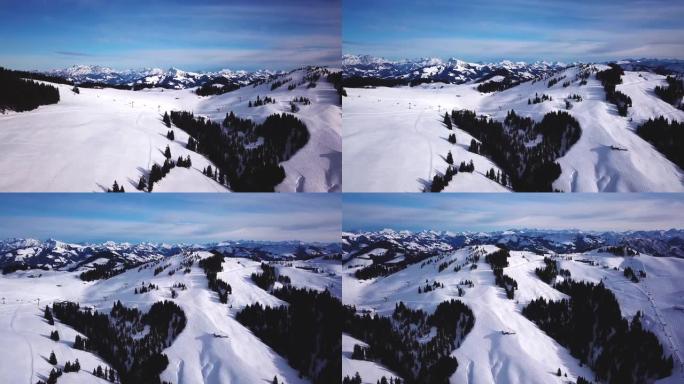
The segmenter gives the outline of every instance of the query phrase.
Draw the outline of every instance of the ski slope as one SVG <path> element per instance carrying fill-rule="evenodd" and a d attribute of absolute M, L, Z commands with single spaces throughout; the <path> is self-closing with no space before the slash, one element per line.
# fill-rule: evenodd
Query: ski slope
<path fill-rule="evenodd" d="M 501 121 L 512 108 L 519 115 L 540 121 L 547 112 L 566 110 L 565 99 L 573 93 L 582 96 L 583 102 L 575 102 L 568 112 L 579 121 L 582 131 L 581 139 L 558 161 L 563 172 L 553 184 L 553 188 L 568 192 L 676 192 L 684 190 L 684 172 L 636 134 L 635 128 L 649 118 L 661 115 L 684 122 L 684 112 L 659 99 L 653 92 L 654 86 L 665 85 L 665 76 L 647 72 L 626 72 L 617 88 L 632 98 L 633 104 L 626 117 L 619 116 L 615 106 L 605 101 L 604 89 L 593 73 L 582 87 L 575 79 L 579 67 L 570 67 L 552 77 L 567 77 L 549 88 L 548 79 L 535 82 L 528 81 L 507 90 L 487 94 L 478 92 L 474 82 L 456 85 L 437 83 L 408 87 L 349 88 L 344 99 L 344 149 L 343 169 L 347 175 L 344 190 L 351 192 L 419 192 L 436 172 L 444 172 L 446 165 L 443 158 L 450 149 L 456 164 L 473 159 L 476 172 L 472 175 L 457 174 L 444 191 L 492 192 L 506 189 L 486 178 L 484 173 L 496 165 L 479 155 L 467 152 L 471 137 L 455 127 L 457 146 L 445 141 L 450 131 L 442 125 L 444 113 L 456 109 L 469 109 Z M 554 100 L 528 106 L 528 100 L 536 95 L 548 94 Z M 571 81 L 567 88 L 561 83 Z M 595 65 L 600 70 L 608 67 Z M 614 151 L 611 146 L 623 149 Z"/>
<path fill-rule="evenodd" d="M 163 350 L 170 360 L 160 379 L 176 383 L 245 383 L 270 382 L 276 375 L 281 383 L 308 383 L 280 356 L 234 319 L 235 314 L 245 306 L 257 302 L 271 306 L 286 304 L 255 285 L 249 275 L 260 270 L 260 262 L 242 258 L 226 258 L 218 276 L 232 286 L 233 292 L 227 304 L 220 303 L 216 293 L 207 288 L 207 278 L 196 262 L 189 273 L 183 273 L 181 263 L 189 258 L 199 259 L 211 256 L 210 252 L 199 251 L 180 254 L 149 263 L 150 267 L 141 269 L 135 268 L 106 280 L 83 282 L 78 277 L 79 272 L 37 271 L 20 272 L 0 277 L 0 325 L 0 341 L 17 347 L 0 351 L 0 382 L 33 383 L 46 377 L 52 367 L 47 361 L 50 351 L 54 350 L 60 364 L 78 358 L 82 367 L 81 372 L 67 374 L 58 380 L 71 383 L 98 383 L 90 371 L 99 364 L 107 365 L 93 354 L 71 348 L 76 331 L 56 321 L 54 326 L 49 326 L 42 316 L 44 306 L 58 300 L 68 300 L 80 302 L 82 306 L 90 306 L 100 311 L 109 311 L 114 301 L 119 300 L 126 306 L 136 307 L 145 312 L 155 301 L 172 300 L 182 308 L 187 318 L 187 325 L 170 347 Z M 328 276 L 339 268 L 334 264 L 312 258 L 310 264 L 322 268 L 321 274 L 280 265 L 281 272 L 290 276 L 293 285 L 322 290 L 333 284 L 341 292 L 340 277 L 318 278 L 314 275 Z M 155 284 L 160 288 L 140 295 L 133 292 L 142 282 Z M 175 282 L 187 285 L 187 290 L 176 290 L 178 297 L 173 299 L 169 290 Z M 62 339 L 57 343 L 49 339 L 49 332 L 56 328 Z M 164 271 L 154 276 L 154 268 L 166 264 Z M 307 266 L 310 261 L 296 261 Z M 172 276 L 167 272 L 179 269 Z"/>
<path fill-rule="evenodd" d="M 295 115 L 305 122 L 311 136 L 309 142 L 290 159 L 282 164 L 286 171 L 286 178 L 276 189 L 282 192 L 316 192 L 339 191 L 341 187 L 341 113 L 335 88 L 322 76 L 315 88 L 306 88 L 306 83 L 289 92 L 286 84 L 272 92 L 270 82 L 256 87 L 249 86 L 221 95 L 201 97 L 193 93 L 194 89 L 173 90 L 154 88 L 137 91 L 81 88 L 79 94 L 72 93 L 71 86 L 54 84 L 60 90 L 60 102 L 23 113 L 10 112 L 0 117 L 0 191 L 31 192 L 102 192 L 110 188 L 115 180 L 129 192 L 135 191 L 140 175 L 147 175 L 152 164 L 165 162 L 164 151 L 169 144 L 173 160 L 190 155 L 192 162 L 191 169 L 176 167 L 154 187 L 154 191 L 169 192 L 228 192 L 227 188 L 204 176 L 202 170 L 213 163 L 200 154 L 187 150 L 188 134 L 174 127 L 175 141 L 166 139 L 167 128 L 161 120 L 165 112 L 175 110 L 191 111 L 216 121 L 223 121 L 227 112 L 234 111 L 237 116 L 261 122 L 270 114 L 290 111 L 289 101 L 294 97 L 305 96 L 311 100 L 311 105 L 303 106 Z M 279 103 L 260 107 L 248 108 L 247 103 L 258 95 L 275 97 Z M 288 74 L 296 82 L 306 75 L 306 68 Z"/>
<path fill-rule="evenodd" d="M 450 383 L 574 383 L 578 376 L 593 379 L 594 375 L 586 365 L 582 366 L 568 351 L 521 314 L 522 308 L 532 300 L 541 297 L 551 300 L 560 300 L 566 296 L 541 280 L 534 274 L 534 269 L 543 266 L 543 256 L 524 251 L 511 251 L 504 273 L 518 282 L 514 300 L 507 299 L 504 290 L 495 285 L 493 272 L 482 257 L 474 270 L 466 266 L 457 272 L 453 272 L 453 266 L 465 262 L 473 247 L 466 247 L 450 252 L 436 263 L 429 263 L 421 268 L 421 263 L 413 264 L 400 271 L 387 276 L 363 281 L 356 279 L 352 274 L 357 270 L 355 258 L 345 264 L 343 302 L 348 305 L 354 305 L 359 309 L 386 316 L 390 315 L 398 301 L 402 301 L 411 308 L 420 308 L 431 314 L 439 303 L 454 298 L 462 301 L 471 308 L 475 316 L 474 328 L 452 355 L 458 359 L 458 368 L 450 379 Z M 632 318 L 639 309 L 643 314 L 643 326 L 655 332 L 668 354 L 674 354 L 675 367 L 671 376 L 657 383 L 677 383 L 684 379 L 684 371 L 678 358 L 684 339 L 684 332 L 678 325 L 684 323 L 684 302 L 681 297 L 681 285 L 678 280 L 684 271 L 684 260 L 670 257 L 652 257 L 644 254 L 634 257 L 620 257 L 592 251 L 584 254 L 550 255 L 560 261 L 560 267 L 571 270 L 573 279 L 597 282 L 603 279 L 605 285 L 614 292 L 620 304 L 624 317 Z M 377 365 L 363 364 L 368 362 L 353 361 L 346 363 L 343 374 L 351 376 L 357 371 L 368 373 L 369 379 L 364 378 L 364 382 L 371 382 L 384 367 Z M 647 277 L 637 284 L 627 280 L 622 274 L 626 265 L 646 270 Z M 426 280 L 443 282 L 444 287 L 427 293 L 418 294 L 418 287 L 425 284 Z M 472 280 L 474 287 L 461 286 L 466 292 L 462 297 L 458 296 L 458 284 L 463 280 Z M 439 262 L 454 260 L 454 264 L 442 271 L 438 271 Z M 477 246 L 489 253 L 498 248 L 491 245 Z M 578 260 L 593 259 L 599 265 L 593 266 Z M 564 373 L 562 377 L 555 376 L 558 368 Z"/>

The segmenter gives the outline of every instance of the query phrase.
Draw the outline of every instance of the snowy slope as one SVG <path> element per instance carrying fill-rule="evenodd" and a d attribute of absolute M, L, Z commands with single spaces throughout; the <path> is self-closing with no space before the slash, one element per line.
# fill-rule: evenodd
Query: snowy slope
<path fill-rule="evenodd" d="M 249 276 L 259 269 L 260 263 L 245 258 L 226 258 L 219 276 L 233 287 L 228 304 L 219 303 L 216 293 L 207 289 L 207 278 L 196 262 L 189 273 L 183 273 L 182 262 L 191 258 L 197 260 L 212 255 L 204 251 L 180 253 L 141 269 L 133 269 L 109 279 L 87 282 L 79 280 L 76 272 L 47 271 L 37 278 L 35 272 L 18 272 L 0 277 L 0 296 L 4 299 L 0 311 L 0 341 L 15 343 L 18 347 L 12 351 L 6 349 L 0 353 L 0 382 L 35 382 L 51 368 L 45 359 L 53 348 L 60 362 L 78 357 L 83 369 L 72 382 L 95 382 L 90 372 L 98 364 L 104 365 L 96 355 L 71 349 L 75 332 L 65 325 L 55 322 L 63 341 L 55 343 L 46 336 L 53 328 L 44 321 L 37 300 L 41 307 L 56 300 L 73 300 L 100 310 L 108 311 L 114 301 L 119 300 L 126 306 L 133 306 L 145 311 L 156 301 L 172 300 L 182 308 L 188 319 L 187 326 L 170 347 L 163 351 L 169 358 L 169 365 L 160 378 L 175 383 L 252 383 L 270 381 L 275 376 L 283 383 L 307 383 L 286 361 L 234 319 L 235 314 L 246 305 L 258 302 L 267 305 L 282 305 L 282 301 L 253 284 Z M 293 285 L 324 289 L 329 285 L 336 285 L 341 292 L 341 282 L 333 283 L 305 276 L 293 267 L 280 266 L 281 272 L 291 276 Z M 132 291 L 143 282 L 157 285 L 160 289 L 137 295 Z M 174 283 L 184 283 L 188 290 L 177 290 L 178 298 L 172 299 L 170 289 Z M 338 269 L 333 264 L 321 271 L 322 275 L 334 274 Z M 166 266 L 164 270 L 155 276 L 154 269 L 159 266 Z M 312 265 L 320 267 L 322 263 L 314 261 Z M 297 261 L 307 266 L 307 261 Z"/>
<path fill-rule="evenodd" d="M 109 188 L 115 180 L 129 192 L 135 191 L 140 176 L 147 173 L 154 162 L 162 164 L 165 158 L 163 152 L 168 144 L 173 158 L 190 155 L 193 167 L 184 175 L 183 183 L 178 183 L 174 174 L 180 170 L 174 168 L 158 186 L 161 190 L 194 188 L 207 192 L 227 191 L 224 187 L 204 176 L 201 170 L 212 163 L 200 155 L 186 149 L 188 135 L 179 129 L 174 129 L 175 137 L 173 143 L 165 137 L 168 129 L 160 119 L 166 110 L 184 109 L 195 104 L 199 98 L 188 90 L 179 91 L 145 90 L 135 92 L 112 89 L 80 89 L 80 94 L 73 93 L 70 86 L 56 85 L 60 92 L 60 103 L 42 107 L 32 111 L 0 116 L 0 151 L 4 154 L 0 160 L 0 191 L 38 191 L 101 192 Z"/>
<path fill-rule="evenodd" d="M 514 300 L 507 299 L 504 290 L 494 285 L 494 276 L 489 265 L 481 258 L 475 269 L 465 267 L 456 272 L 451 267 L 439 272 L 438 264 L 444 261 L 454 261 L 452 265 L 463 264 L 474 248 L 469 246 L 447 253 L 435 263 L 413 264 L 400 271 L 387 276 L 363 281 L 357 279 L 352 275 L 360 267 L 350 266 L 343 274 L 343 303 L 356 305 L 357 310 L 365 310 L 388 316 L 394 309 L 395 303 L 402 301 L 411 308 L 420 308 L 431 313 L 440 302 L 454 298 L 461 300 L 473 310 L 475 317 L 475 326 L 462 343 L 452 354 L 458 359 L 459 367 L 449 381 L 455 383 L 564 383 L 577 377 L 594 378 L 593 372 L 587 366 L 583 366 L 561 346 L 521 314 L 521 310 L 530 300 L 540 297 L 552 300 L 563 299 L 565 295 L 539 279 L 533 270 L 543 265 L 543 255 L 522 251 L 513 251 L 504 272 L 518 282 Z M 676 281 L 684 270 L 684 260 L 667 257 L 658 258 L 645 255 L 634 257 L 618 257 L 610 254 L 591 251 L 584 254 L 551 255 L 561 262 L 561 267 L 571 270 L 573 279 L 597 282 L 604 278 L 604 284 L 616 294 L 625 318 L 631 318 L 640 309 L 644 315 L 644 326 L 655 333 L 668 353 L 678 355 L 684 341 L 684 332 L 677 325 L 684 321 L 684 302 L 681 297 L 681 285 Z M 637 284 L 628 281 L 621 271 L 628 265 L 646 270 L 647 277 Z M 674 374 L 658 383 L 680 383 L 684 376 L 684 367 L 676 356 Z M 353 375 L 353 369 L 362 370 L 374 378 L 381 366 L 365 367 L 358 362 L 353 368 L 348 363 L 344 374 Z M 417 288 L 427 281 L 440 281 L 445 287 L 420 295 Z M 471 280 L 474 284 L 473 288 L 465 286 L 465 295 L 458 297 L 458 284 L 463 280 Z M 498 248 L 491 245 L 479 246 L 488 253 Z M 595 266 L 581 262 L 587 258 L 597 262 Z M 567 378 L 554 375 L 559 367 Z M 612 270 L 613 265 L 621 270 Z"/>
<path fill-rule="evenodd" d="M 169 144 L 173 160 L 190 155 L 193 164 L 190 169 L 176 167 L 154 187 L 154 191 L 169 192 L 227 192 L 227 188 L 204 176 L 201 171 L 212 163 L 203 156 L 186 149 L 188 134 L 174 127 L 175 141 L 166 139 L 167 128 L 160 119 L 166 111 L 190 111 L 221 122 L 231 110 L 239 117 L 261 122 L 270 114 L 290 111 L 290 100 L 303 95 L 311 100 L 311 105 L 302 105 L 295 115 L 306 124 L 311 136 L 309 142 L 283 165 L 287 177 L 276 189 L 282 192 L 316 192 L 339 191 L 341 187 L 341 111 L 336 90 L 322 75 L 315 88 L 308 88 L 306 83 L 288 92 L 288 85 L 300 82 L 310 71 L 302 69 L 285 75 L 292 81 L 271 92 L 272 80 L 256 87 L 250 85 L 222 95 L 200 97 L 193 93 L 193 89 L 172 90 L 155 88 L 137 91 L 82 88 L 77 95 L 66 85 L 55 85 L 60 91 L 60 102 L 23 113 L 11 112 L 0 117 L 0 191 L 100 192 L 110 188 L 115 180 L 128 192 L 135 191 L 140 175 L 147 175 L 153 163 L 162 164 L 165 158 L 163 152 Z M 260 107 L 247 108 L 248 100 L 255 100 L 257 95 L 274 97 L 279 102 Z"/>
<path fill-rule="evenodd" d="M 337 92 L 323 74 L 314 88 L 307 88 L 307 84 L 299 85 L 293 90 L 288 90 L 288 86 L 302 83 L 306 75 L 313 73 L 317 70 L 304 68 L 284 75 L 277 80 L 292 79 L 275 90 L 271 90 L 273 81 L 256 86 L 248 86 L 225 94 L 203 99 L 196 107 L 196 113 L 207 116 L 213 120 L 222 121 L 228 112 L 232 111 L 238 116 L 260 123 L 273 113 L 291 113 L 289 101 L 303 96 L 311 100 L 311 105 L 299 105 L 300 111 L 293 114 L 306 124 L 311 136 L 310 141 L 291 158 L 282 164 L 286 171 L 286 178 L 275 190 L 282 192 L 331 192 L 340 191 L 342 183 L 342 156 L 341 119 L 342 113 Z M 276 99 L 276 103 L 252 108 L 248 107 L 249 101 L 255 101 L 257 96 L 268 96 Z"/>
<path fill-rule="evenodd" d="M 554 188 L 568 192 L 643 192 L 647 191 L 672 192 L 684 190 L 684 172 L 634 133 L 636 127 L 649 118 L 661 115 L 684 122 L 684 113 L 661 100 L 653 94 L 653 87 L 664 84 L 665 76 L 647 72 L 625 72 L 623 83 L 616 88 L 632 97 L 633 105 L 627 117 L 618 116 L 614 105 L 606 102 L 603 86 L 592 73 L 587 84 L 581 86 L 575 79 L 579 66 L 557 72 L 553 77 L 567 77 L 549 88 L 548 79 L 535 82 L 529 81 L 504 91 L 484 94 L 477 92 L 473 83 L 455 85 L 436 83 L 412 87 L 349 88 L 344 103 L 345 113 L 343 117 L 345 154 L 343 168 L 347 176 L 344 190 L 352 192 L 375 191 L 419 191 L 434 173 L 447 168 L 441 158 L 451 149 L 455 162 L 472 159 L 477 173 L 484 173 L 491 167 L 499 169 L 479 155 L 468 153 L 469 138 L 461 139 L 463 131 L 457 130 L 457 154 L 446 139 L 449 132 L 442 123 L 444 113 L 453 109 L 469 109 L 501 121 L 512 108 L 519 115 L 540 121 L 546 113 L 565 109 L 565 99 L 572 94 L 579 94 L 584 101 L 574 103 L 568 112 L 579 121 L 582 131 L 580 139 L 559 161 L 563 174 L 553 183 Z M 490 191 L 504 188 L 483 176 L 462 180 L 458 174 L 445 191 Z M 530 105 L 527 101 L 536 95 L 550 95 L 554 100 Z M 561 84 L 568 80 L 572 83 L 566 87 Z M 626 150 L 613 150 L 612 146 Z"/>
<path fill-rule="evenodd" d="M 348 192 L 415 192 L 423 189 L 436 173 L 444 173 L 448 165 L 445 161 L 448 151 L 452 152 L 455 164 L 472 160 L 475 166 L 473 175 L 457 174 L 447 187 L 446 191 L 480 191 L 495 192 L 508 190 L 483 176 L 491 168 L 500 169 L 485 157 L 466 151 L 473 137 L 459 129 L 454 129 L 458 143 L 454 146 L 446 140 L 451 132 L 442 123 L 443 114 L 455 108 L 475 108 L 479 93 L 470 86 L 434 84 L 412 87 L 366 89 L 350 88 L 346 89 L 348 96 L 343 99 L 344 111 L 343 119 L 344 135 L 343 139 L 344 145 L 343 169 L 346 176 L 343 191 Z"/>

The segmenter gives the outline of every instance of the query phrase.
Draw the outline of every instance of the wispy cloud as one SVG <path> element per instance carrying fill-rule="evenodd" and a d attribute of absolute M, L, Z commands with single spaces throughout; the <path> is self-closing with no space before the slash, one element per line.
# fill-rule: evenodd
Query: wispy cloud
<path fill-rule="evenodd" d="M 64 56 L 86 57 L 92 57 L 95 55 L 80 52 L 66 51 L 55 51 L 56 54 Z"/>
<path fill-rule="evenodd" d="M 112 198 L 105 195 L 63 194 L 36 195 L 32 194 L 8 194 L 0 196 L 0 238 L 14 237 L 55 238 L 74 242 L 111 240 L 128 241 L 206 242 L 235 239 L 267 240 L 338 241 L 341 227 L 341 197 L 337 195 L 239 194 L 224 196 L 196 194 L 178 194 L 147 196 L 143 199 L 132 195 L 120 198 Z"/>
<path fill-rule="evenodd" d="M 300 0 L 286 1 L 252 1 L 246 0 L 224 1 L 204 0 L 190 2 L 179 0 L 141 2 L 125 0 L 110 2 L 97 0 L 73 1 L 66 7 L 62 3 L 27 0 L 23 2 L 14 2 L 0 8 L 0 40 L 3 44 L 0 64 L 22 69 L 46 69 L 75 64 L 98 64 L 115 68 L 166 67 L 174 66 L 192 70 L 212 70 L 221 68 L 264 69 L 290 69 L 304 65 L 339 65 L 341 53 L 341 9 L 339 0 L 323 1 Z M 37 24 L 32 21 L 38 18 L 44 22 Z M 133 6 L 136 12 L 130 12 Z"/>
<path fill-rule="evenodd" d="M 429 2 L 396 4 L 392 6 L 381 0 L 365 7 L 360 0 L 350 0 L 343 3 L 344 13 L 344 52 L 369 54 L 392 58 L 433 56 L 444 57 L 454 56 L 469 60 L 482 61 L 505 58 L 517 60 L 534 60 L 539 59 L 573 61 L 594 61 L 611 60 L 629 57 L 684 58 L 684 4 L 680 2 L 658 1 L 614 1 L 592 2 L 526 0 L 507 1 L 491 0 L 463 3 L 435 0 Z"/>
<path fill-rule="evenodd" d="M 478 194 L 471 196 L 442 194 L 435 196 L 421 194 L 400 196 L 386 194 L 382 195 L 367 195 L 345 196 L 343 206 L 343 226 L 344 230 L 391 228 L 417 230 L 425 229 L 465 231 L 498 230 L 514 228 L 568 229 L 573 228 L 588 230 L 636 230 L 684 228 L 684 220 L 679 213 L 684 209 L 684 197 L 676 194 L 632 194 L 628 196 L 592 194 L 567 195 L 545 194 L 505 195 Z"/>

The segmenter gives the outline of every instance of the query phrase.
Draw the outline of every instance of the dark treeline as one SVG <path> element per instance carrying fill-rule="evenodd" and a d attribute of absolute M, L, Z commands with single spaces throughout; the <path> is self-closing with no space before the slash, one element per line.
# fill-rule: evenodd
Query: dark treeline
<path fill-rule="evenodd" d="M 290 305 L 275 307 L 266 307 L 258 303 L 247 306 L 236 314 L 236 320 L 248 328 L 259 338 L 287 360 L 289 364 L 301 374 L 308 377 L 316 384 L 340 383 L 341 377 L 341 361 L 340 356 L 341 342 L 340 338 L 343 314 L 342 302 L 327 291 L 322 292 L 286 286 L 272 291 L 273 295 Z"/>
<path fill-rule="evenodd" d="M 195 93 L 200 96 L 204 96 L 217 95 L 227 93 L 239 89 L 241 86 L 238 84 L 234 83 L 229 80 L 222 77 L 217 78 L 205 83 L 201 86 L 196 89 Z"/>
<path fill-rule="evenodd" d="M 477 86 L 477 91 L 484 93 L 489 93 L 493 92 L 502 91 L 513 87 L 519 84 L 519 82 L 513 81 L 508 78 L 503 79 L 505 80 L 499 81 L 489 81 L 482 83 Z"/>
<path fill-rule="evenodd" d="M 434 252 L 418 252 L 407 249 L 400 249 L 399 251 L 404 255 L 404 259 L 398 262 L 389 264 L 384 264 L 382 263 L 397 256 L 397 250 L 390 249 L 383 258 L 374 258 L 374 263 L 368 266 L 358 269 L 354 274 L 355 278 L 362 280 L 376 278 L 374 277 L 386 276 L 399 271 L 405 268 L 409 265 L 423 261 L 436 255 Z"/>
<path fill-rule="evenodd" d="M 363 380 L 357 371 L 353 377 L 347 376 L 343 377 L 342 384 L 362 384 Z M 400 378 L 392 377 L 391 376 L 388 380 L 386 376 L 382 376 L 381 378 L 377 380 L 376 384 L 403 384 L 403 382 Z"/>
<path fill-rule="evenodd" d="M 404 79 L 386 79 L 371 77 L 363 77 L 356 76 L 352 77 L 342 78 L 342 84 L 344 87 L 351 88 L 376 87 L 391 87 L 403 85 L 409 85 L 411 81 Z"/>
<path fill-rule="evenodd" d="M 541 103 L 545 101 L 552 101 L 553 99 L 551 96 L 544 94 L 543 93 L 541 97 L 536 93 L 535 92 L 535 97 L 532 99 L 528 99 L 528 105 Z"/>
<path fill-rule="evenodd" d="M 292 115 L 286 114 L 273 114 L 259 125 L 248 119 L 240 119 L 232 113 L 227 114 L 222 124 L 215 123 L 187 112 L 174 112 L 170 114 L 173 124 L 187 132 L 192 138 L 192 149 L 208 157 L 218 168 L 216 180 L 224 180 L 233 191 L 274 191 L 275 186 L 285 178 L 285 171 L 279 163 L 287 160 L 308 142 L 310 135 L 304 123 Z M 256 142 L 259 137 L 263 137 L 263 145 L 249 148 L 249 144 Z"/>
<path fill-rule="evenodd" d="M 505 290 L 508 299 L 514 299 L 514 293 L 518 288 L 517 282 L 509 276 L 503 273 L 503 268 L 508 267 L 508 257 L 511 255 L 507 249 L 500 249 L 485 256 L 485 260 L 491 267 L 495 276 L 495 284 Z"/>
<path fill-rule="evenodd" d="M 232 287 L 227 283 L 217 277 L 217 273 L 223 271 L 222 262 L 223 264 L 224 256 L 220 253 L 214 252 L 213 256 L 200 260 L 198 264 L 203 269 L 208 280 L 208 287 L 217 293 L 221 303 L 227 303 L 229 294 L 232 294 Z"/>
<path fill-rule="evenodd" d="M 620 66 L 614 63 L 610 63 L 610 69 L 598 72 L 597 71 L 596 78 L 601 81 L 605 91 L 606 96 L 606 100 L 616 105 L 618 112 L 622 117 L 627 115 L 628 108 L 632 106 L 632 101 L 630 97 L 621 92 L 616 90 L 616 85 L 623 83 L 621 77 L 624 73 L 624 72 Z"/>
<path fill-rule="evenodd" d="M 327 75 L 327 80 L 331 83 L 338 93 L 339 97 L 339 105 L 343 104 L 342 103 L 342 97 L 347 96 L 347 94 L 343 87 L 342 71 L 338 72 L 333 72 Z"/>
<path fill-rule="evenodd" d="M 82 272 L 79 276 L 80 279 L 84 281 L 91 281 L 103 279 L 107 279 L 120 274 L 126 271 L 125 267 L 116 268 L 117 263 L 110 259 L 107 263 L 103 264 L 95 264 L 93 268 L 89 270 Z"/>
<path fill-rule="evenodd" d="M 127 308 L 117 301 L 108 315 L 100 312 L 80 308 L 79 304 L 71 302 L 53 303 L 52 311 L 57 319 L 85 335 L 89 341 L 88 345 L 118 372 L 121 383 L 161 383 L 159 375 L 168 365 L 168 357 L 161 351 L 169 346 L 185 327 L 187 321 L 183 310 L 171 301 L 158 302 L 152 305 L 145 315 L 136 308 Z"/>
<path fill-rule="evenodd" d="M 664 87 L 656 86 L 654 90 L 655 94 L 665 101 L 673 105 L 673 106 L 681 108 L 682 97 L 684 97 L 684 82 L 682 79 L 678 79 L 672 76 L 667 76 L 666 81 L 668 85 Z"/>
<path fill-rule="evenodd" d="M 258 286 L 263 289 L 269 291 L 277 281 L 285 285 L 290 283 L 291 281 L 289 277 L 284 275 L 280 275 L 275 267 L 263 262 L 261 264 L 262 273 L 252 273 L 250 277 L 253 282 Z"/>
<path fill-rule="evenodd" d="M 637 128 L 636 133 L 643 139 L 650 143 L 671 161 L 676 164 L 682 169 L 684 169 L 684 124 L 674 120 L 668 121 L 665 117 L 661 116 L 657 119 L 649 119 Z"/>
<path fill-rule="evenodd" d="M 503 123 L 484 117 L 478 117 L 475 112 L 466 110 L 454 111 L 450 115 L 452 123 L 475 137 L 480 143 L 475 149 L 479 153 L 492 159 L 505 173 L 514 190 L 528 192 L 553 191 L 552 183 L 561 174 L 561 167 L 554 161 L 565 154 L 581 135 L 580 125 L 569 113 L 561 111 L 547 113 L 540 122 L 517 115 L 513 110 L 508 113 Z M 536 140 L 540 135 L 542 141 L 530 148 L 527 143 Z"/>
<path fill-rule="evenodd" d="M 536 268 L 535 273 L 541 280 L 548 284 L 553 284 L 556 278 L 559 274 L 565 277 L 570 277 L 570 270 L 560 269 L 559 268 L 556 261 L 548 257 L 544 257 L 543 261 L 545 265 L 543 268 Z"/>
<path fill-rule="evenodd" d="M 18 72 L 5 69 L 0 66 L 0 112 L 7 110 L 12 110 L 18 112 L 29 111 L 34 109 L 41 105 L 53 104 L 59 102 L 60 98 L 59 90 L 55 87 L 38 83 L 33 81 L 22 78 L 25 72 Z"/>
<path fill-rule="evenodd" d="M 576 282 L 568 279 L 553 286 L 571 298 L 559 301 L 547 301 L 543 298 L 535 299 L 521 312 L 560 344 L 569 349 L 572 355 L 593 369 L 597 379 L 612 384 L 632 384 L 650 382 L 670 375 L 673 367 L 672 356 L 666 357 L 662 346 L 654 334 L 643 328 L 641 321 L 641 313 L 637 312 L 631 322 L 621 316 L 620 307 L 614 294 L 601 283 Z"/>
<path fill-rule="evenodd" d="M 422 310 L 414 310 L 405 306 L 403 302 L 397 303 L 391 317 L 373 316 L 367 314 L 357 315 L 354 308 L 349 307 L 345 308 L 343 331 L 368 344 L 363 355 L 366 359 L 378 361 L 403 377 L 405 383 L 448 383 L 448 379 L 454 373 L 458 366 L 457 360 L 450 353 L 459 347 L 462 341 L 474 326 L 475 318 L 469 307 L 456 299 L 440 303 L 433 314 L 429 315 Z M 420 340 L 430 334 L 432 327 L 438 329 L 432 338 L 425 343 Z"/>
<path fill-rule="evenodd" d="M 262 99 L 258 94 L 257 97 L 255 101 L 253 102 L 250 100 L 248 104 L 248 107 L 253 107 L 262 106 L 268 104 L 272 104 L 277 103 L 275 99 L 268 96 L 266 96 Z"/>

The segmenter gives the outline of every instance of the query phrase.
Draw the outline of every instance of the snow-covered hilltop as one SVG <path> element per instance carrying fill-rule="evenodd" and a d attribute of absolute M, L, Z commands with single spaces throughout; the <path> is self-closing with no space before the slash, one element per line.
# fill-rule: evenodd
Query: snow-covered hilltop
<path fill-rule="evenodd" d="M 347 175 L 344 190 L 349 192 L 380 191 L 406 192 L 425 191 L 466 192 L 539 191 L 590 192 L 675 192 L 684 190 L 684 173 L 681 168 L 680 127 L 683 121 L 680 61 L 624 60 L 616 68 L 602 64 L 576 64 L 522 63 L 474 64 L 457 61 L 425 60 L 393 62 L 369 57 L 347 57 L 344 69 L 346 92 L 343 117 L 345 150 L 343 169 Z"/>
<path fill-rule="evenodd" d="M 341 74 L 339 68 L 305 67 L 288 72 L 272 73 L 265 71 L 251 73 L 223 70 L 210 76 L 173 69 L 166 71 L 151 70 L 130 75 L 133 82 L 111 88 L 103 82 L 117 83 L 119 74 L 104 68 L 78 67 L 56 77 L 43 77 L 41 82 L 58 93 L 57 98 L 22 106 L 23 112 L 8 111 L 0 116 L 0 191 L 98 191 L 112 190 L 114 181 L 127 192 L 139 190 L 169 192 L 225 192 L 232 191 L 329 192 L 341 190 Z M 20 78 L 38 74 L 9 72 L 15 84 L 30 86 Z M 192 114 L 193 121 L 172 118 L 174 112 Z M 200 119 L 210 119 L 214 125 L 205 129 L 196 129 L 204 124 Z M 69 75 L 83 79 L 75 89 Z"/>
<path fill-rule="evenodd" d="M 636 245 L 643 242 L 682 244 L 682 230 L 605 233 L 574 231 L 516 230 L 489 233 L 452 233 L 437 231 L 410 232 L 387 229 L 379 232 L 348 232 L 344 234 L 343 303 L 354 306 L 355 312 L 348 315 L 343 332 L 343 375 L 352 378 L 358 373 L 364 384 L 397 377 L 413 383 L 421 372 L 429 372 L 442 382 L 459 383 L 501 382 L 506 383 L 677 383 L 684 377 L 684 333 L 678 325 L 684 320 L 684 304 L 680 292 L 679 276 L 684 272 L 684 259 L 675 252 L 654 255 Z M 451 319 L 451 328 L 442 328 L 441 319 Z M 412 359 L 402 359 L 407 353 Z"/>
<path fill-rule="evenodd" d="M 228 241 L 204 244 L 120 243 L 110 241 L 98 244 L 74 244 L 52 239 L 43 241 L 34 239 L 9 239 L 0 241 L 0 268 L 7 273 L 17 270 L 33 269 L 52 270 L 86 270 L 96 266 L 108 264 L 114 268 L 129 267 L 147 262 L 160 260 L 183 251 L 210 251 L 214 250 L 256 260 L 302 260 L 333 255 L 340 252 L 339 244 L 310 243 L 295 241 L 270 242 L 264 241 Z"/>
<path fill-rule="evenodd" d="M 283 72 L 264 70 L 260 70 L 252 72 L 241 70 L 234 71 L 229 69 L 224 69 L 214 72 L 200 72 L 186 71 L 176 68 L 165 70 L 158 68 L 151 68 L 120 70 L 94 65 L 75 65 L 67 68 L 50 70 L 41 72 L 47 75 L 56 76 L 75 83 L 99 83 L 112 86 L 145 87 L 159 87 L 169 89 L 182 89 L 195 87 L 219 80 L 226 80 L 237 85 L 246 85 L 258 80 L 265 80 L 272 76 Z"/>
<path fill-rule="evenodd" d="M 336 313 L 341 311 L 341 286 L 339 252 L 333 252 L 334 246 L 293 242 L 225 242 L 204 246 L 138 245 L 107 243 L 96 245 L 66 244 L 52 240 L 44 242 L 27 239 L 15 239 L 1 243 L 5 256 L 26 250 L 42 250 L 41 257 L 99 249 L 118 254 L 127 259 L 138 257 L 137 263 L 127 266 L 92 260 L 93 267 L 81 266 L 76 271 L 55 268 L 19 270 L 0 276 L 0 342 L 13 346 L 0 352 L 0 382 L 45 382 L 61 374 L 58 382 L 99 383 L 113 382 L 234 383 L 278 382 L 291 384 L 328 383 L 340 379 L 340 332 Z M 268 252 L 284 252 L 271 260 Z M 32 258 L 26 251 L 25 259 Z M 155 257 L 147 255 L 149 249 Z"/>
<path fill-rule="evenodd" d="M 415 84 L 422 82 L 443 82 L 457 84 L 475 80 L 480 80 L 504 75 L 522 81 L 552 73 L 567 66 L 566 64 L 558 62 L 551 63 L 542 61 L 533 63 L 503 61 L 496 63 L 472 63 L 453 58 L 446 60 L 435 58 L 406 59 L 394 61 L 367 55 L 355 55 L 345 54 L 342 62 L 345 78 L 351 78 L 356 77 L 411 82 Z"/>

